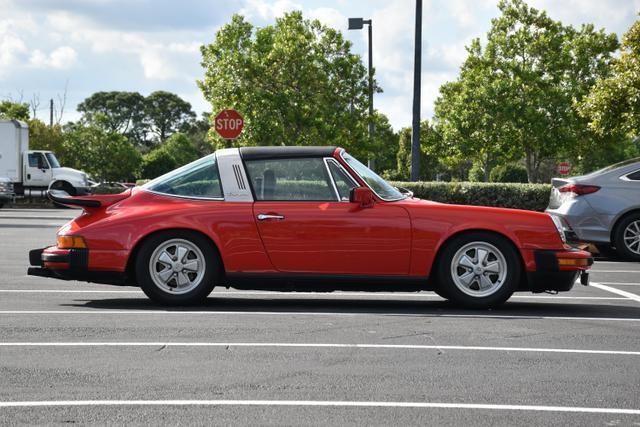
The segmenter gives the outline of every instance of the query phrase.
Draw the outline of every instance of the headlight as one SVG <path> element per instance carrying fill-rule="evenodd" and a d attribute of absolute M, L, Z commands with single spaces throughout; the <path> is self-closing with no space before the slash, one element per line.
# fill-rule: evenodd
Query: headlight
<path fill-rule="evenodd" d="M 564 243 L 568 243 L 565 235 L 565 229 L 562 223 L 562 220 L 556 216 L 549 214 L 549 216 L 552 220 L 556 227 L 561 239 Z"/>

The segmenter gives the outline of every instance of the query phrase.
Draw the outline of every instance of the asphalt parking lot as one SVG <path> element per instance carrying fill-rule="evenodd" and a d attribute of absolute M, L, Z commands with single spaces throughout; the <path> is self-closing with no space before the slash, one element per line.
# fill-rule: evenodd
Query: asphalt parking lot
<path fill-rule="evenodd" d="M 576 286 L 571 292 L 555 295 L 516 294 L 503 308 L 487 311 L 470 311 L 455 308 L 432 293 L 406 294 L 375 293 L 287 294 L 216 289 L 204 306 L 170 310 L 153 305 L 138 289 L 62 281 L 26 276 L 28 250 L 53 243 L 57 227 L 78 212 L 71 210 L 2 209 L 0 215 L 0 424 L 24 423 L 257 424 L 361 424 L 574 425 L 640 425 L 640 263 L 597 261 L 592 271 L 593 287 Z"/>

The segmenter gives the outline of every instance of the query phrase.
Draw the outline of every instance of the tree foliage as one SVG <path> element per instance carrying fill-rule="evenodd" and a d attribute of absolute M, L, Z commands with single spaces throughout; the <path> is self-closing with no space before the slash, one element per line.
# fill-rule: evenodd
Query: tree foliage
<path fill-rule="evenodd" d="M 164 91 L 155 91 L 145 98 L 145 112 L 151 131 L 157 135 L 160 143 L 164 143 L 171 134 L 180 130 L 186 130 L 189 124 L 196 116 L 189 103 L 181 99 L 178 95 Z"/>
<path fill-rule="evenodd" d="M 574 104 L 585 97 L 597 80 L 607 76 L 612 55 L 618 46 L 616 34 L 606 34 L 603 30 L 597 31 L 590 25 L 584 25 L 579 29 L 563 25 L 547 16 L 545 12 L 529 7 L 521 0 L 501 0 L 498 5 L 501 15 L 493 20 L 484 49 L 477 38 L 468 48 L 468 57 L 462 67 L 458 80 L 443 86 L 435 107 L 437 126 L 441 131 L 448 151 L 461 157 L 470 156 L 483 165 L 486 179 L 493 164 L 524 156 L 529 182 L 541 181 L 540 170 L 546 160 L 583 151 L 581 147 L 604 143 L 588 131 L 585 120 L 578 114 Z"/>
<path fill-rule="evenodd" d="M 315 145 L 332 144 L 341 145 L 363 158 L 367 157 L 369 143 L 367 137 L 368 75 L 359 56 L 351 53 L 351 43 L 343 38 L 340 32 L 325 26 L 316 20 L 305 20 L 300 12 L 292 12 L 277 18 L 275 24 L 256 29 L 241 16 L 237 15 L 217 32 L 214 42 L 201 48 L 205 77 L 198 84 L 215 112 L 227 108 L 236 108 L 245 118 L 245 127 L 239 140 L 229 143 L 212 133 L 216 148 L 231 145 Z"/>
<path fill-rule="evenodd" d="M 136 177 L 142 160 L 141 155 L 124 135 L 113 132 L 108 132 L 95 125 L 86 126 L 82 125 L 74 125 L 72 129 L 65 133 L 64 151 L 60 157 L 63 164 L 72 167 L 86 171 L 95 179 L 102 181 L 111 181 L 130 180 Z"/>
<path fill-rule="evenodd" d="M 581 114 L 588 119 L 591 129 L 600 135 L 611 135 L 618 136 L 621 140 L 624 136 L 633 137 L 640 135 L 640 20 L 637 20 L 623 37 L 622 46 L 620 57 L 613 62 L 611 75 L 599 81 L 592 89 L 589 96 L 585 98 L 581 106 Z"/>
<path fill-rule="evenodd" d="M 98 92 L 90 96 L 78 105 L 78 111 L 82 113 L 82 123 L 96 125 L 111 133 L 120 133 L 129 138 L 133 143 L 142 148 L 163 143 L 174 132 L 188 130 L 191 123 L 195 118 L 195 114 L 192 110 L 190 104 L 182 99 L 178 95 L 164 91 L 156 91 L 145 97 L 137 92 L 112 91 L 110 92 Z"/>
<path fill-rule="evenodd" d="M 52 151 L 61 156 L 63 155 L 65 149 L 64 142 L 65 140 L 63 130 L 61 126 L 56 124 L 52 128 L 36 118 L 28 121 L 29 131 L 29 148 L 35 150 L 45 150 Z"/>
<path fill-rule="evenodd" d="M 181 133 L 176 133 L 169 137 L 166 143 L 148 153 L 144 156 L 142 170 L 142 177 L 150 179 L 154 178 L 193 161 L 200 157 L 200 153 L 189 137 Z"/>
<path fill-rule="evenodd" d="M 3 101 L 0 101 L 0 119 L 16 120 L 27 121 L 30 116 L 29 107 L 29 103 L 14 102 L 7 100 Z"/>

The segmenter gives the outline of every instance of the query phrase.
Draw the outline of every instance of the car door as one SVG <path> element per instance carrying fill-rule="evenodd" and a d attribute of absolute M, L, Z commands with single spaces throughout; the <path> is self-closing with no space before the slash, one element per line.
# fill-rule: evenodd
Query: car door
<path fill-rule="evenodd" d="M 41 186 L 47 186 L 50 184 L 52 177 L 52 173 L 47 160 L 42 152 L 31 152 L 27 154 L 28 159 L 25 169 L 25 185 L 37 187 Z"/>
<path fill-rule="evenodd" d="M 312 158 L 291 158 L 245 161 L 247 171 L 253 187 L 255 198 L 253 212 L 260 235 L 271 262 L 278 271 L 285 272 L 329 274 L 350 274 L 371 276 L 388 275 L 405 275 L 409 272 L 410 250 L 410 220 L 406 210 L 391 203 L 377 203 L 371 208 L 362 208 L 357 204 L 348 202 L 348 191 L 357 184 L 334 159 Z"/>

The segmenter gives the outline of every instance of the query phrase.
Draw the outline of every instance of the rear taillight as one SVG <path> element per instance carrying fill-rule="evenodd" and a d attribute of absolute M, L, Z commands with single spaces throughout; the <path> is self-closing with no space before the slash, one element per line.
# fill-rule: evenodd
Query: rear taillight
<path fill-rule="evenodd" d="M 600 188 L 599 186 L 586 185 L 574 184 L 568 184 L 558 188 L 558 191 L 562 193 L 572 193 L 579 196 L 593 193 L 597 192 Z"/>

